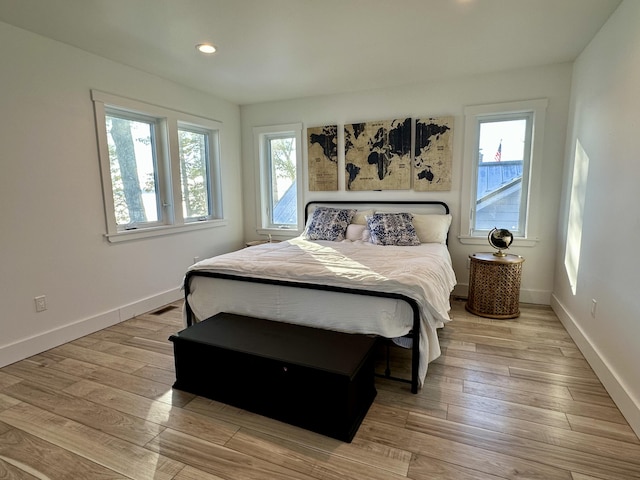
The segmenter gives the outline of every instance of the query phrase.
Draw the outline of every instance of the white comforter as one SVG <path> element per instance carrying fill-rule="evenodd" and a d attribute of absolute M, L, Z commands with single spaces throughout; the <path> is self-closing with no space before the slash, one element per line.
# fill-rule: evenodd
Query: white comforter
<path fill-rule="evenodd" d="M 298 237 L 285 242 L 265 244 L 210 258 L 192 265 L 189 270 L 213 271 L 233 275 L 319 284 L 350 288 L 388 292 L 404 295 L 414 299 L 420 307 L 421 328 L 419 380 L 421 385 L 426 374 L 428 362 L 438 357 L 440 353 L 436 330 L 450 320 L 448 313 L 450 309 L 449 296 L 456 283 L 449 253 L 445 245 L 432 243 L 409 247 L 389 246 L 378 246 L 360 241 L 354 242 L 308 241 Z M 392 322 L 350 325 L 348 317 L 344 319 L 344 324 L 335 324 L 341 319 L 332 318 L 332 324 L 323 328 L 382 335 L 387 337 L 405 335 L 413 325 L 410 318 Z M 198 307 L 187 298 L 193 309 Z"/>

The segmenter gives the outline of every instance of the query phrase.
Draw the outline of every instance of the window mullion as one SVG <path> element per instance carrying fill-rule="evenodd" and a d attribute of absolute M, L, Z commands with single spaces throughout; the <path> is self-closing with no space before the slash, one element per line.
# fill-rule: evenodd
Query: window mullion
<path fill-rule="evenodd" d="M 174 118 L 168 118 L 165 123 L 165 128 L 167 137 L 166 141 L 167 147 L 169 153 L 166 161 L 169 171 L 167 177 L 167 186 L 166 209 L 171 216 L 172 223 L 176 225 L 180 225 L 184 224 L 184 219 L 180 201 L 182 197 L 181 191 L 180 174 L 179 141 L 178 134 L 178 121 Z"/>
<path fill-rule="evenodd" d="M 164 137 L 161 123 L 157 119 L 153 124 L 151 142 L 151 146 L 153 151 L 154 167 L 154 175 L 156 190 L 156 200 L 157 222 L 160 224 L 167 224 L 168 217 L 164 205 L 166 198 L 165 172 L 163 167 L 166 162 L 165 157 L 166 148 L 164 148 L 163 141 Z"/>

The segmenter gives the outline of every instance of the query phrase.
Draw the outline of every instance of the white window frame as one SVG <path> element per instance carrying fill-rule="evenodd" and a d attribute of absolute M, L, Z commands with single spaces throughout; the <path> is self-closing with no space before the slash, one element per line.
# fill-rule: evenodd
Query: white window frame
<path fill-rule="evenodd" d="M 223 123 L 214 120 L 185 113 L 159 106 L 98 91 L 92 89 L 91 94 L 94 106 L 107 233 L 105 235 L 110 242 L 118 242 L 170 234 L 198 229 L 222 226 L 227 224 L 223 217 L 221 180 L 220 171 L 220 135 Z M 154 120 L 156 142 L 155 146 L 159 202 L 163 208 L 158 222 L 150 222 L 134 226 L 130 229 L 117 225 L 114 205 L 105 116 L 110 112 L 120 112 L 125 116 L 133 119 L 137 116 L 146 121 Z M 178 134 L 179 126 L 185 128 L 196 128 L 207 132 L 209 141 L 208 149 L 209 155 L 208 181 L 210 192 L 210 215 L 197 221 L 186 220 L 183 215 Z"/>
<path fill-rule="evenodd" d="M 273 126 L 254 127 L 253 131 L 254 141 L 254 150 L 256 157 L 256 169 L 259 181 L 259 193 L 257 197 L 257 233 L 262 235 L 283 234 L 292 234 L 296 235 L 302 232 L 304 220 L 302 201 L 303 197 L 302 166 L 302 123 L 297 123 Z M 297 224 L 291 227 L 282 225 L 275 225 L 271 223 L 270 201 L 271 195 L 271 174 L 270 157 L 267 150 L 267 141 L 272 138 L 276 138 L 284 135 L 294 136 L 296 143 L 296 182 L 297 204 Z"/>
<path fill-rule="evenodd" d="M 207 204 L 208 215 L 201 217 L 184 218 L 184 223 L 189 223 L 213 220 L 216 212 L 215 207 L 217 202 L 214 201 L 214 195 L 212 179 L 219 169 L 213 170 L 215 162 L 212 162 L 212 157 L 219 157 L 214 152 L 219 152 L 219 136 L 218 131 L 198 125 L 193 124 L 182 121 L 178 121 L 177 126 L 177 130 L 188 131 L 194 133 L 205 135 L 207 137 L 206 148 L 206 154 L 209 161 L 205 166 L 207 181 Z M 178 173 L 181 174 L 181 160 L 178 153 Z M 182 183 L 180 179 L 180 192 L 182 195 Z M 181 211 L 184 217 L 183 209 L 181 207 Z M 212 154 L 212 147 L 214 153 Z"/>
<path fill-rule="evenodd" d="M 510 116 L 524 114 L 532 114 L 531 148 L 527 171 L 523 171 L 523 185 L 520 216 L 522 223 L 521 230 L 517 235 L 519 246 L 534 246 L 538 239 L 535 234 L 535 226 L 532 221 L 532 207 L 538 203 L 543 151 L 546 110 L 548 103 L 548 99 L 536 99 L 523 101 L 473 106 L 464 108 L 465 123 L 462 190 L 461 197 L 460 234 L 458 238 L 464 244 L 487 244 L 487 231 L 473 231 L 473 218 L 475 214 L 478 165 L 478 152 L 479 130 L 480 120 L 486 120 L 493 116 L 506 119 Z"/>

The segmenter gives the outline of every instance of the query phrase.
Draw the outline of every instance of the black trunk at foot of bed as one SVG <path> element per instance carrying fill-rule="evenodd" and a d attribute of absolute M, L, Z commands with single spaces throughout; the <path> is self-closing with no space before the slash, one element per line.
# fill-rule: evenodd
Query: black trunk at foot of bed
<path fill-rule="evenodd" d="M 419 355 L 420 321 L 419 307 L 417 303 L 414 299 L 400 294 L 377 291 L 370 291 L 325 285 L 267 279 L 263 278 L 247 277 L 204 271 L 188 271 L 184 281 L 186 318 L 187 326 L 193 325 L 193 313 L 187 300 L 190 293 L 190 277 L 199 276 L 247 282 L 261 283 L 282 286 L 344 293 L 368 296 L 390 298 L 404 301 L 410 305 L 413 313 L 413 327 L 410 333 L 412 341 L 411 380 L 392 376 L 387 372 L 383 377 L 411 384 L 411 392 L 415 394 L 418 393 L 419 383 Z"/>

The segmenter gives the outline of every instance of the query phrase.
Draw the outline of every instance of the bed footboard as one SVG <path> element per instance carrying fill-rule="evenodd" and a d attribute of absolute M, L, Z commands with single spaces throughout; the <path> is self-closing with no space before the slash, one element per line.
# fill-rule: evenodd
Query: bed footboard
<path fill-rule="evenodd" d="M 419 386 L 420 324 L 419 306 L 414 299 L 401 294 L 378 291 L 373 291 L 318 284 L 286 281 L 252 277 L 246 277 L 207 271 L 192 271 L 187 272 L 184 282 L 186 326 L 193 325 L 194 316 L 187 300 L 190 293 L 190 279 L 195 276 L 215 278 L 245 282 L 250 282 L 317 290 L 338 292 L 359 295 L 397 299 L 408 303 L 412 310 L 413 316 L 413 325 L 410 335 L 412 339 L 411 372 L 411 380 L 391 376 L 388 370 L 384 376 L 394 380 L 410 383 L 412 393 L 417 394 Z"/>

